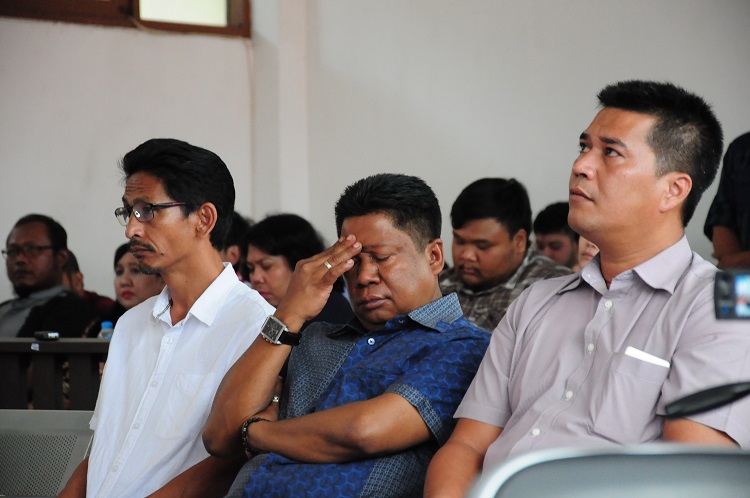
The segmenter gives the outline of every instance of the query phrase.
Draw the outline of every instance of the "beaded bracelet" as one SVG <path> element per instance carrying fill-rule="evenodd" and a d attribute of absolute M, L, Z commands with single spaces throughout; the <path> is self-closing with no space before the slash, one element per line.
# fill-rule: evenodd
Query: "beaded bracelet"
<path fill-rule="evenodd" d="M 243 424 L 240 431 L 241 443 L 245 453 L 249 456 L 255 452 L 250 446 L 247 438 L 248 428 L 250 424 L 260 421 L 270 421 L 264 418 L 258 417 L 253 417 L 246 420 Z"/>

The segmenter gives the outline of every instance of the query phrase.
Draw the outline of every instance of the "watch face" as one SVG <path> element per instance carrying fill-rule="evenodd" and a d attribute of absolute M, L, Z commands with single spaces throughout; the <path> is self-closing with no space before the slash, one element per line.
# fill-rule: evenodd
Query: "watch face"
<path fill-rule="evenodd" d="M 262 328 L 261 333 L 266 339 L 272 342 L 277 343 L 279 342 L 279 339 L 286 326 L 273 316 L 269 316 L 264 324 Z"/>

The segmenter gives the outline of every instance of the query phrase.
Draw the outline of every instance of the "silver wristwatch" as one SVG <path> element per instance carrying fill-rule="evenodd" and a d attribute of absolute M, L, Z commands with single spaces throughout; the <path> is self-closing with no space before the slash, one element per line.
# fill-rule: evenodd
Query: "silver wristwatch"
<path fill-rule="evenodd" d="M 286 325 L 273 315 L 269 315 L 265 321 L 261 329 L 261 336 L 268 342 L 277 345 L 286 345 L 295 346 L 299 344 L 300 340 L 300 333 L 291 333 Z"/>

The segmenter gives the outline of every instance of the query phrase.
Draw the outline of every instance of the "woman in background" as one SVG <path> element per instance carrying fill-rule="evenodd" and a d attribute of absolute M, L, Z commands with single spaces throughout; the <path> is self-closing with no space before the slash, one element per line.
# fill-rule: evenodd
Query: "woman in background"
<path fill-rule="evenodd" d="M 248 280 L 252 288 L 272 305 L 277 307 L 286 292 L 295 266 L 299 260 L 305 259 L 321 252 L 326 248 L 322 238 L 308 221 L 296 214 L 277 214 L 269 216 L 252 226 L 247 235 L 247 264 Z M 317 316 L 304 325 L 318 321 L 340 324 L 346 323 L 353 315 L 351 307 L 343 293 L 344 287 L 341 278 L 336 283 L 327 304 Z"/>
<path fill-rule="evenodd" d="M 115 303 L 101 314 L 96 325 L 87 333 L 87 337 L 96 337 L 99 331 L 97 327 L 104 321 L 110 321 L 114 325 L 124 312 L 151 297 L 160 293 L 165 284 L 161 276 L 157 274 L 148 274 L 143 271 L 136 259 L 129 250 L 129 243 L 124 243 L 115 250 L 114 263 L 115 276 L 114 280 L 115 296 Z"/>

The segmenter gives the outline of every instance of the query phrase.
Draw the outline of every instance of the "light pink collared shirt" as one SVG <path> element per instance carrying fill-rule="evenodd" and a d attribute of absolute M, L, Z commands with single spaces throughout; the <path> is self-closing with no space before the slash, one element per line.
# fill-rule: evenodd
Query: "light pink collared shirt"
<path fill-rule="evenodd" d="M 505 318 L 498 324 L 480 369 L 456 413 L 456 417 L 473 419 L 504 428 L 500 437 L 488 448 L 484 464 L 487 469 L 516 454 L 553 447 L 648 443 L 661 437 L 665 404 L 705 388 L 750 379 L 750 322 L 715 319 L 713 301 L 713 284 L 716 268 L 691 251 L 685 237 L 645 263 L 617 276 L 608 290 L 600 271 L 598 255 L 580 273 L 535 283 L 511 305 Z M 729 406 L 689 418 L 728 434 L 744 448 L 750 446 L 750 397 Z"/>

